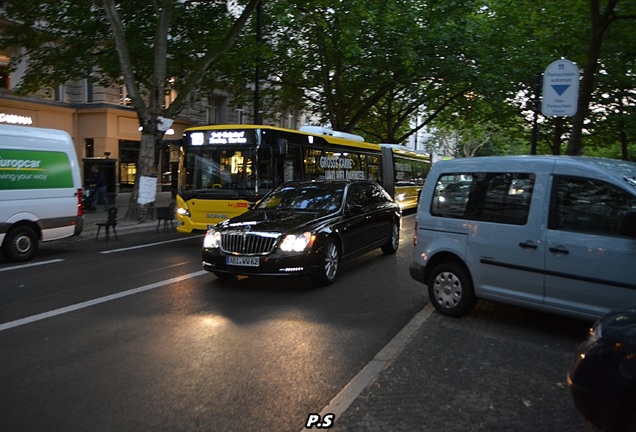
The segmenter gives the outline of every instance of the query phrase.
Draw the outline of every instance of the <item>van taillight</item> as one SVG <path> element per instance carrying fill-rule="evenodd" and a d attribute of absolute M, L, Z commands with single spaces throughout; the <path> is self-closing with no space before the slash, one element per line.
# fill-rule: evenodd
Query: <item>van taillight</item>
<path fill-rule="evenodd" d="M 417 219 L 414 224 L 414 228 L 413 245 L 416 246 L 417 246 L 417 236 L 418 226 Z"/>
<path fill-rule="evenodd" d="M 77 216 L 83 216 L 83 204 L 82 202 L 83 190 L 84 189 L 80 188 L 77 190 L 78 204 L 78 211 Z"/>

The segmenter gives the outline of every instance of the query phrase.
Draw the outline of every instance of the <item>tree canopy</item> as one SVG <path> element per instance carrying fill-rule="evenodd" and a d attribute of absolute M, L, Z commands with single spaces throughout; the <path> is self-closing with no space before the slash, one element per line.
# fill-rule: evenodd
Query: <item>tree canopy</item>
<path fill-rule="evenodd" d="M 260 0 L 250 0 L 244 5 L 218 0 L 201 2 L 170 0 L 133 2 L 109 0 L 5 0 L 2 6 L 9 21 L 0 31 L 0 47 L 23 47 L 22 55 L 12 61 L 28 60 L 28 69 L 17 91 L 27 94 L 48 87 L 56 87 L 66 82 L 91 77 L 106 85 L 121 82 L 125 83 L 142 128 L 142 137 L 137 168 L 138 176 L 151 176 L 154 166 L 154 141 L 163 135 L 162 118 L 174 119 L 199 90 L 204 77 L 216 61 L 231 48 Z M 169 85 L 173 86 L 179 96 L 169 105 L 164 105 L 164 94 Z M 131 200 L 136 203 L 140 181 L 136 181 Z M 139 209 L 136 205 L 131 207 L 136 218 Z M 170 84 L 167 78 L 174 78 Z"/>
<path fill-rule="evenodd" d="M 240 8 L 228 8 L 229 1 L 181 1 L 173 0 L 129 2 L 110 0 L 4 0 L 5 15 L 14 23 L 10 31 L 0 31 L 0 46 L 23 46 L 31 64 L 21 90 L 30 92 L 90 74 L 105 83 L 121 80 L 139 93 L 135 105 L 148 140 L 155 136 L 157 116 L 174 118 L 190 99 L 218 87 L 229 88 L 238 101 L 251 102 L 255 88 L 263 89 L 263 111 L 271 115 L 291 109 L 314 112 L 321 124 L 366 136 L 369 140 L 399 143 L 426 129 L 434 136 L 454 136 L 460 141 L 483 143 L 475 153 L 529 152 L 535 104 L 542 88 L 536 84 L 546 66 L 556 59 L 568 58 L 582 70 L 577 114 L 572 118 L 536 116 L 539 153 L 600 154 L 634 159 L 636 135 L 634 116 L 636 103 L 635 40 L 632 29 L 636 13 L 636 3 L 625 0 L 589 0 L 563 3 L 550 0 L 449 0 L 442 2 L 410 0 L 352 2 L 343 0 L 264 0 L 261 26 L 246 25 L 259 0 L 246 1 Z M 174 77 L 178 98 L 167 108 L 159 103 L 168 77 Z M 262 83 L 255 84 L 257 66 Z"/>

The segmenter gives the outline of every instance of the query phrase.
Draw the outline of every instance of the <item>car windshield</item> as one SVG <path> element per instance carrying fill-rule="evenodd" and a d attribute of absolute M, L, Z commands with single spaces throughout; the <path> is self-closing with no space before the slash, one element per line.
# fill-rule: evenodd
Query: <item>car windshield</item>
<path fill-rule="evenodd" d="M 328 184 L 314 183 L 305 185 L 282 185 L 257 204 L 256 209 L 283 210 L 322 211 L 337 211 L 341 206 L 345 188 L 344 184 Z"/>

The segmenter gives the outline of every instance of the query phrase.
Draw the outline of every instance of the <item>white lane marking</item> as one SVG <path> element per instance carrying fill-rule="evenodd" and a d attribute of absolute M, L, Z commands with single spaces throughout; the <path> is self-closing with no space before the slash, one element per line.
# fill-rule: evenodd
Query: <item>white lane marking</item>
<path fill-rule="evenodd" d="M 19 265 L 12 266 L 10 267 L 0 268 L 0 272 L 26 268 L 43 265 L 66 261 L 64 260 L 66 259 L 54 259 L 52 260 L 44 261 Z"/>
<path fill-rule="evenodd" d="M 13 321 L 2 324 L 0 324 L 0 331 L 2 331 L 49 318 L 110 301 L 154 289 L 200 276 L 209 273 L 205 270 L 201 270 L 196 272 L 153 283 L 129 290 L 98 298 L 88 301 L 68 306 L 47 312 Z"/>
<path fill-rule="evenodd" d="M 319 415 L 322 419 L 327 414 L 335 414 L 335 422 L 344 413 L 362 392 L 377 376 L 384 368 L 387 364 L 407 343 L 415 332 L 429 317 L 435 309 L 428 303 L 421 311 L 417 313 L 407 325 L 345 386 L 323 409 Z M 308 429 L 304 428 L 300 431 L 305 431 Z"/>
<path fill-rule="evenodd" d="M 151 243 L 123 248 L 114 249 L 100 252 L 102 254 L 107 254 L 120 252 L 132 250 L 159 245 L 164 244 L 182 241 L 191 239 L 193 237 L 188 237 L 180 238 L 176 239 L 163 241 L 159 242 Z"/>

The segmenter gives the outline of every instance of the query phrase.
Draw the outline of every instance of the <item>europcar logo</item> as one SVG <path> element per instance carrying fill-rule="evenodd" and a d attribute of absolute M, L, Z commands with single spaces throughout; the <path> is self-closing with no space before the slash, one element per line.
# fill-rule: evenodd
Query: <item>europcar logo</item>
<path fill-rule="evenodd" d="M 0 190 L 40 189 L 45 188 L 73 188 L 73 179 L 68 156 L 62 152 L 56 152 L 21 150 L 12 150 L 0 149 Z"/>

